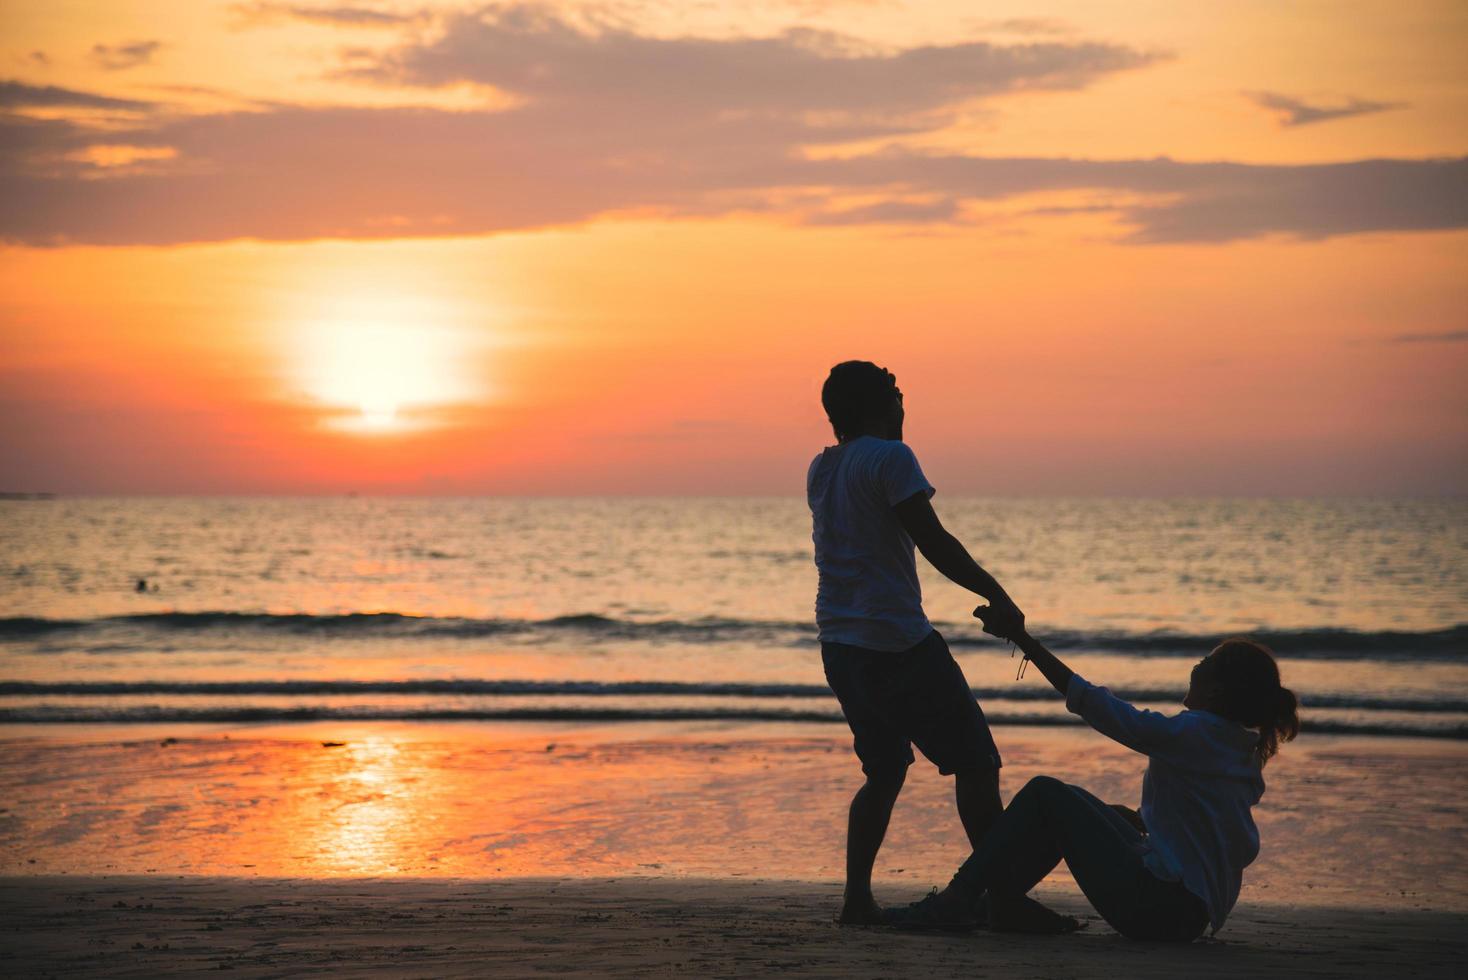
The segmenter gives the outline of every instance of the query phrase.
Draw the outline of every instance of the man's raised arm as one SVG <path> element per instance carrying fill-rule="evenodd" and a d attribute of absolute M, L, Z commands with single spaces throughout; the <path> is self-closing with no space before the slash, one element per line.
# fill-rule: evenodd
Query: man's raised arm
<path fill-rule="evenodd" d="M 986 628 L 991 617 L 995 626 L 1007 632 L 1021 632 L 1024 625 L 1024 615 L 999 583 L 973 559 L 962 543 L 943 527 L 926 493 L 918 493 L 892 506 L 898 519 L 925 559 L 950 580 L 988 600 L 992 611 L 986 615 Z"/>

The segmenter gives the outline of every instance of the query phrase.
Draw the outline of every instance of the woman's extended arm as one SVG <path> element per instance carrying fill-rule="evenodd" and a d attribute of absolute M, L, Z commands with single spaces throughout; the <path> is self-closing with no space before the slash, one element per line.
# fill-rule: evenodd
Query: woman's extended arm
<path fill-rule="evenodd" d="M 1067 696 L 1073 671 L 1041 643 L 1022 629 L 1010 638 L 1017 644 L 1026 657 L 1038 667 L 1049 683 L 1063 696 Z"/>
<path fill-rule="evenodd" d="M 1081 679 L 1040 642 L 1022 629 L 1006 637 L 1017 644 L 1026 657 L 1037 666 L 1051 685 L 1066 698 L 1067 709 L 1080 716 L 1097 731 L 1135 750 L 1151 755 L 1175 745 L 1186 727 L 1182 716 L 1172 717 L 1148 710 L 1140 710 L 1101 687 L 1094 686 Z M 987 607 L 982 607 L 974 613 L 982 620 Z"/>
<path fill-rule="evenodd" d="M 992 606 L 980 606 L 974 610 L 973 615 L 981 620 L 986 632 L 1017 644 L 1028 660 L 1034 662 L 1054 688 L 1064 697 L 1068 697 L 1070 680 L 1073 675 L 1073 671 L 1023 628 L 1022 620 L 1017 631 L 1004 610 L 997 610 Z"/>

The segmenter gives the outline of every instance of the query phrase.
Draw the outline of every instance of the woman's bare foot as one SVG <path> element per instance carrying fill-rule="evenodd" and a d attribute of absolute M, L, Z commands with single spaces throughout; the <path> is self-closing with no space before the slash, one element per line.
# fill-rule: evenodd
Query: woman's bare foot
<path fill-rule="evenodd" d="M 1054 912 L 1028 896 L 1022 896 L 1018 899 L 1002 902 L 990 901 L 989 914 L 989 927 L 995 931 L 1050 935 L 1071 933 L 1083 928 L 1087 925 L 1080 920 Z"/>

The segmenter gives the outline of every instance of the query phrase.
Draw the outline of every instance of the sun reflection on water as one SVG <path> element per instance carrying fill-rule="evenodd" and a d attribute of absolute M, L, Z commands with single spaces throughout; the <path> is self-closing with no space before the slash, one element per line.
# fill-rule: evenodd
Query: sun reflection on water
<path fill-rule="evenodd" d="M 408 833 L 411 823 L 424 817 L 424 810 L 417 797 L 418 778 L 403 773 L 401 748 L 394 740 L 382 737 L 371 737 L 337 748 L 319 793 L 320 813 L 313 825 L 320 831 L 313 849 L 323 871 L 340 874 L 372 874 L 401 872 L 412 862 L 405 859 L 404 846 L 413 835 Z"/>

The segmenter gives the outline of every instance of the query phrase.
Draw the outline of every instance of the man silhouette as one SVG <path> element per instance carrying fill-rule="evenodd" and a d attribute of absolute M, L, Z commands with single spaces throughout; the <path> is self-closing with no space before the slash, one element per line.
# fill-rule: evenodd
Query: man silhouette
<path fill-rule="evenodd" d="M 872 870 L 916 745 L 941 773 L 954 776 L 957 809 L 971 845 L 977 848 L 987 828 L 1002 810 L 998 788 L 1000 757 L 985 719 L 959 666 L 923 611 L 914 548 L 950 580 L 988 600 L 984 627 L 998 636 L 1020 631 L 1025 617 L 1005 591 L 943 527 L 929 501 L 934 492 L 911 449 L 902 442 L 903 398 L 893 374 L 869 362 L 852 360 L 834 366 L 822 389 L 822 402 L 838 442 L 813 459 L 806 483 L 819 578 L 816 612 L 826 677 L 850 726 L 865 779 L 849 807 L 845 896 L 839 921 L 846 924 L 879 924 L 886 918 L 870 890 Z"/>

